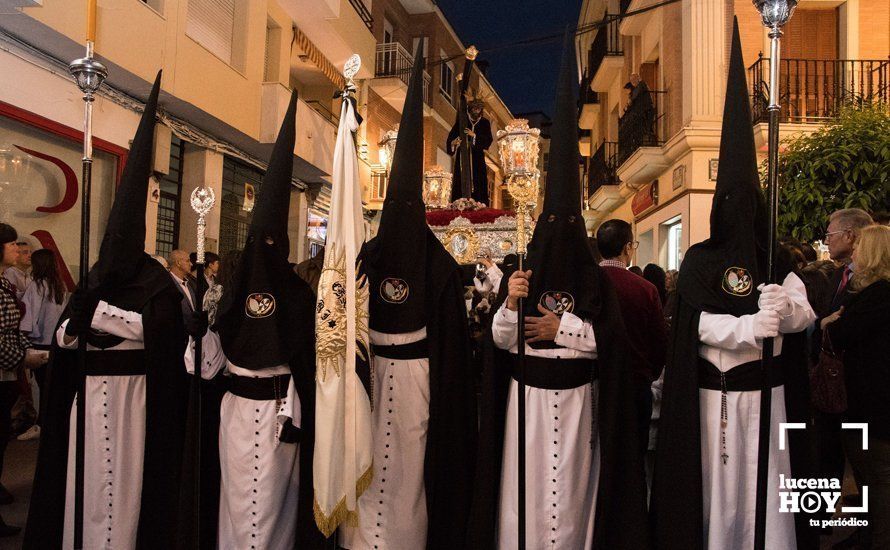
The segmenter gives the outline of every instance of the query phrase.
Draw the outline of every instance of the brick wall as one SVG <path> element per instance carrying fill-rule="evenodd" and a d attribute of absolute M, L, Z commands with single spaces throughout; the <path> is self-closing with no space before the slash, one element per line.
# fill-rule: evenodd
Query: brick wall
<path fill-rule="evenodd" d="M 859 27 L 860 42 L 859 47 L 859 59 L 887 59 L 890 54 L 890 2 L 886 0 L 860 0 Z"/>

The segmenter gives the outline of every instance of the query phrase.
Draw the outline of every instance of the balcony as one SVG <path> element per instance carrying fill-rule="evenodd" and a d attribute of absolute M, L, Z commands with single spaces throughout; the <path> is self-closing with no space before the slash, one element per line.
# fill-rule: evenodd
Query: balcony
<path fill-rule="evenodd" d="M 371 81 L 371 88 L 396 110 L 401 112 L 405 100 L 413 62 L 413 57 L 400 43 L 383 43 L 377 45 L 376 54 L 375 77 Z M 423 100 L 426 105 L 431 105 L 430 84 L 431 76 L 424 70 L 423 95 Z"/>
<path fill-rule="evenodd" d="M 603 185 L 616 185 L 620 183 L 617 173 L 617 166 L 618 142 L 603 141 L 592 156 L 589 163 L 586 180 L 586 191 L 585 195 L 589 200 Z"/>
<path fill-rule="evenodd" d="M 890 104 L 890 60 L 824 60 L 782 59 L 780 69 L 780 122 L 803 124 L 822 123 L 837 116 L 843 107 L 881 103 Z M 770 58 L 760 57 L 749 69 L 749 81 L 752 87 L 752 117 L 754 125 L 768 122 Z"/>
<path fill-rule="evenodd" d="M 590 88 L 591 79 L 588 70 L 585 70 L 584 76 L 581 81 L 579 92 L 579 99 L 581 105 L 579 115 L 579 128 L 585 130 L 593 130 L 596 126 L 596 122 L 600 112 L 599 95 Z"/>
<path fill-rule="evenodd" d="M 349 0 L 350 5 L 351 4 L 362 21 L 367 27 L 369 30 L 372 29 L 373 23 L 373 18 L 370 11 L 367 7 L 362 0 Z"/>
<path fill-rule="evenodd" d="M 618 150 L 617 161 L 618 165 L 622 164 L 634 153 L 639 149 L 645 147 L 660 147 L 664 142 L 663 130 L 661 128 L 661 123 L 663 116 L 663 103 L 666 92 L 646 90 L 635 98 L 618 121 Z"/>
<path fill-rule="evenodd" d="M 607 92 L 614 78 L 618 75 L 624 64 L 621 36 L 619 32 L 619 19 L 614 15 L 606 14 L 604 19 L 610 21 L 603 27 L 599 28 L 588 52 L 588 65 L 591 77 L 591 89 L 596 92 Z"/>

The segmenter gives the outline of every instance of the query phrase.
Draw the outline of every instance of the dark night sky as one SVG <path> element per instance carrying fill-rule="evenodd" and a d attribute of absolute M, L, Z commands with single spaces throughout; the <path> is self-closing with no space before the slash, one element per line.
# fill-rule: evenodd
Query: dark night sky
<path fill-rule="evenodd" d="M 582 0 L 436 0 L 438 5 L 466 45 L 474 44 L 480 51 L 479 60 L 485 59 L 490 62 L 488 76 L 498 93 L 513 113 L 541 110 L 552 116 L 556 82 L 561 52 L 561 38 L 548 42 L 509 48 L 486 53 L 486 48 L 510 43 L 519 40 L 563 32 L 567 24 L 577 24 Z"/>

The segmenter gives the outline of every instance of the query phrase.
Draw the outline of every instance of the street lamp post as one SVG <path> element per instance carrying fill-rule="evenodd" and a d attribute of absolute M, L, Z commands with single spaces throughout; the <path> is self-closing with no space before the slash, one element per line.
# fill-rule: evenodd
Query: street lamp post
<path fill-rule="evenodd" d="M 86 42 L 86 57 L 74 60 L 68 67 L 69 72 L 75 79 L 77 86 L 82 91 L 85 105 L 84 114 L 82 171 L 79 284 L 82 288 L 86 288 L 89 266 L 90 208 L 92 155 L 92 108 L 94 96 L 107 76 L 107 68 L 93 58 L 94 37 L 91 33 Z M 74 523 L 73 547 L 77 550 L 83 549 L 84 462 L 85 452 L 84 428 L 86 404 L 85 385 L 86 340 L 81 334 L 78 343 L 78 353 L 79 377 L 77 401 L 75 460 Z"/>
<path fill-rule="evenodd" d="M 767 262 L 768 266 L 768 283 L 776 283 L 776 263 L 777 243 L 776 234 L 778 211 L 778 161 L 779 139 L 779 96 L 780 42 L 782 34 L 781 28 L 788 22 L 798 4 L 798 0 L 753 0 L 754 5 L 761 15 L 764 26 L 769 29 L 770 49 L 768 148 L 768 203 L 769 213 Z M 769 375 L 773 362 L 773 339 L 769 338 L 763 341 L 761 398 L 760 405 L 760 422 L 757 471 L 754 550 L 763 550 L 765 545 L 768 481 L 769 442 L 770 437 L 771 385 L 769 381 Z"/>
<path fill-rule="evenodd" d="M 508 190 L 513 200 L 516 211 L 518 270 L 523 271 L 527 247 L 528 233 L 527 218 L 533 210 L 538 196 L 539 179 L 538 160 L 540 145 L 540 129 L 530 128 L 526 119 L 514 119 L 502 130 L 498 131 L 499 154 L 507 181 Z M 525 386 L 525 342 L 524 299 L 520 297 L 518 305 L 518 317 L 517 332 L 519 340 L 517 347 L 517 360 L 519 375 L 517 382 L 518 426 L 518 544 L 520 550 L 524 550 L 526 546 L 526 508 L 525 504 L 526 484 L 526 419 Z"/>

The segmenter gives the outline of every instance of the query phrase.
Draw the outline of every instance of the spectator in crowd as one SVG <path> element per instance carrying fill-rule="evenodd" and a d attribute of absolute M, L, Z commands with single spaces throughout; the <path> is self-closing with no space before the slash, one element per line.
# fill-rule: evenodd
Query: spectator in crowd
<path fill-rule="evenodd" d="M 151 255 L 152 260 L 153 259 L 159 263 L 165 268 L 163 269 L 169 270 L 169 265 L 167 261 L 163 256 L 159 255 Z"/>
<path fill-rule="evenodd" d="M 665 284 L 666 292 L 666 298 L 664 306 L 664 311 L 666 319 L 670 319 L 676 306 L 677 300 L 677 287 L 678 269 L 671 269 L 666 272 Z"/>
<path fill-rule="evenodd" d="M 651 263 L 646 265 L 643 271 L 643 278 L 653 284 L 658 291 L 659 297 L 663 307 L 665 304 L 667 291 L 666 288 L 666 273 L 661 267 L 653 263 Z"/>
<path fill-rule="evenodd" d="M 205 260 L 204 275 L 209 289 L 218 272 L 220 257 L 216 253 L 207 251 L 205 254 Z M 197 273 L 197 252 L 193 252 L 189 254 L 189 259 L 191 266 L 190 273 L 190 277 L 193 283 L 196 279 Z"/>
<path fill-rule="evenodd" d="M 643 276 L 643 272 L 641 268 L 638 266 L 634 265 L 627 268 L 628 271 L 642 278 Z"/>
<path fill-rule="evenodd" d="M 633 366 L 633 378 L 636 391 L 641 453 L 644 454 L 648 446 L 649 424 L 652 412 L 652 400 L 651 385 L 660 375 L 666 359 L 667 333 L 660 296 L 654 285 L 629 271 L 627 265 L 636 246 L 630 224 L 622 220 L 615 219 L 604 222 L 599 228 L 596 235 L 598 248 L 603 258 L 600 265 L 612 283 L 618 298 L 628 337 L 629 351 L 631 355 L 630 362 Z"/>
<path fill-rule="evenodd" d="M 14 285 L 17 297 L 20 301 L 31 281 L 31 259 L 32 249 L 30 243 L 22 240 L 16 243 L 18 251 L 18 258 L 15 264 L 7 268 L 3 272 L 3 276 Z"/>
<path fill-rule="evenodd" d="M 28 353 L 31 344 L 19 328 L 21 319 L 21 306 L 12 283 L 4 277 L 0 279 L 0 475 L 2 475 L 3 460 L 7 444 L 10 437 L 11 410 L 18 395 L 17 378 L 17 370 L 23 366 L 28 369 L 37 368 L 45 364 L 47 360 L 42 356 Z M 14 228 L 4 223 L 0 223 L 0 245 L 2 257 L 0 267 L 4 272 L 18 264 L 19 249 L 16 243 L 18 236 Z M 8 526 L 0 516 L 0 537 L 14 536 L 20 531 L 20 527 Z M 11 504 L 15 498 L 4 486 L 0 485 L 0 504 Z"/>
<path fill-rule="evenodd" d="M 859 549 L 890 549 L 890 355 L 887 351 L 887 342 L 890 335 L 890 227 L 876 225 L 861 229 L 860 235 L 852 253 L 852 260 L 856 267 L 856 276 L 848 283 L 849 294 L 843 306 L 820 321 L 835 350 L 843 353 L 848 406 L 845 421 L 868 424 L 868 450 L 863 450 L 862 434 L 858 431 L 845 431 L 842 436 L 844 448 L 860 490 L 866 485 L 869 489 L 869 525 L 861 529 L 858 539 Z"/>
<path fill-rule="evenodd" d="M 474 285 L 476 290 L 484 297 L 491 293 L 498 293 L 503 275 L 503 271 L 490 259 L 490 251 L 486 250 L 480 256 L 477 260 L 477 268 L 474 277 Z"/>
<path fill-rule="evenodd" d="M 867 212 L 857 208 L 837 210 L 830 215 L 828 228 L 822 240 L 828 247 L 831 260 L 839 264 L 829 278 L 829 287 L 830 297 L 827 313 L 835 312 L 842 306 L 849 293 L 849 282 L 854 276 L 855 269 L 852 258 L 853 249 L 859 234 L 863 228 L 872 225 L 873 221 Z M 845 464 L 844 454 L 841 439 L 842 413 L 826 411 L 815 408 L 814 413 L 819 464 L 819 477 L 843 479 Z M 817 332 L 814 344 L 820 350 L 822 343 L 822 333 Z"/>
<path fill-rule="evenodd" d="M 34 349 L 44 355 L 48 354 L 59 319 L 67 301 L 68 294 L 58 270 L 56 253 L 48 249 L 42 249 L 34 252 L 32 256 L 32 281 L 25 293 L 23 299 L 25 310 L 20 323 L 20 329 L 29 339 Z M 38 412 L 38 421 L 18 438 L 20 440 L 38 439 L 40 434 L 39 392 L 43 387 L 46 367 L 42 367 L 29 371 L 34 397 L 34 405 Z"/>
<path fill-rule="evenodd" d="M 217 307 L 222 295 L 224 288 L 230 285 L 234 274 L 241 256 L 241 250 L 233 250 L 223 254 L 218 263 L 218 269 L 213 282 L 205 294 L 203 302 L 204 309 L 208 314 L 208 322 L 212 326 L 215 322 Z"/>
<path fill-rule="evenodd" d="M 184 250 L 172 250 L 168 258 L 169 268 L 170 273 L 174 280 L 178 289 L 182 294 L 189 311 L 194 310 L 195 299 L 194 292 L 194 286 L 189 280 L 192 264 L 187 253 Z M 184 306 L 184 313 L 186 308 Z"/>

